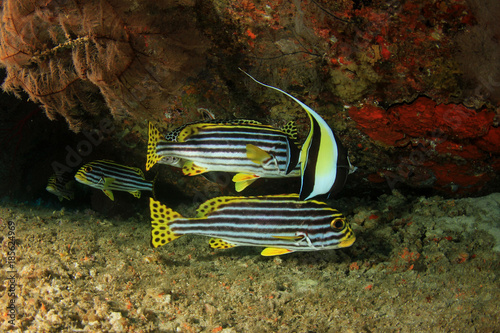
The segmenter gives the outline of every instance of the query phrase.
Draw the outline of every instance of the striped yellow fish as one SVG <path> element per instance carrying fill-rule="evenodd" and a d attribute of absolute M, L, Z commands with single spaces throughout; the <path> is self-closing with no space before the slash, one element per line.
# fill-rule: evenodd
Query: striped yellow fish
<path fill-rule="evenodd" d="M 307 113 L 311 123 L 309 133 L 301 149 L 300 156 L 301 179 L 300 200 L 306 200 L 321 196 L 325 196 L 329 197 L 339 192 L 344 187 L 348 174 L 354 170 L 348 158 L 347 151 L 344 147 L 339 139 L 320 115 L 305 104 L 286 92 L 277 88 L 263 83 L 257 80 L 247 73 L 242 71 L 248 76 L 257 83 L 280 92 L 291 98 L 301 106 Z"/>
<path fill-rule="evenodd" d="M 97 160 L 84 165 L 79 169 L 74 178 L 81 183 L 101 190 L 112 200 L 114 200 L 114 195 L 112 191 L 127 191 L 139 199 L 141 195 L 141 191 L 153 191 L 153 182 L 145 180 L 144 174 L 141 169 L 122 165 L 110 160 Z"/>
<path fill-rule="evenodd" d="M 300 169 L 298 165 L 299 149 L 294 142 L 297 130 L 293 122 L 288 123 L 282 130 L 250 120 L 231 120 L 225 121 L 215 120 L 193 123 L 184 125 L 162 137 L 157 129 L 150 122 L 146 170 L 149 170 L 156 162 L 176 166 L 182 165 L 183 174 L 191 176 L 213 171 L 237 173 L 233 178 L 237 192 L 241 191 L 257 179 L 261 177 L 300 177 Z"/>
<path fill-rule="evenodd" d="M 69 173 L 56 173 L 50 177 L 47 184 L 46 189 L 49 193 L 56 195 L 61 202 L 63 199 L 70 200 L 74 199 L 74 181 Z"/>
<path fill-rule="evenodd" d="M 341 213 L 322 202 L 312 200 L 308 201 L 300 201 L 298 194 L 245 197 L 218 197 L 211 199 L 200 205 L 195 218 L 186 218 L 154 199 L 150 199 L 150 204 L 152 231 L 152 246 L 156 247 L 164 245 L 185 234 L 192 234 L 212 237 L 209 241 L 209 245 L 213 248 L 223 249 L 239 246 L 256 246 L 265 247 L 261 254 L 265 256 L 281 255 L 297 251 L 312 251 L 342 248 L 351 246 L 355 240 L 354 234 L 349 224 Z"/>

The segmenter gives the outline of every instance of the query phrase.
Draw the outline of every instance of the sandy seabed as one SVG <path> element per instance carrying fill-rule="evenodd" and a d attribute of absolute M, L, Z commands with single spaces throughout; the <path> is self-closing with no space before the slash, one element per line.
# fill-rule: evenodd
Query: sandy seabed
<path fill-rule="evenodd" d="M 242 247 L 225 250 L 213 250 L 208 247 L 208 237 L 185 236 L 157 249 L 150 248 L 150 228 L 148 215 L 124 220 L 106 219 L 90 211 L 53 210 L 22 205 L 0 205 L 1 264 L 0 331 L 27 332 L 429 332 L 500 332 L 500 192 L 478 198 L 455 199 L 408 197 L 394 192 L 375 201 L 360 199 L 343 199 L 330 203 L 346 212 L 358 238 L 352 247 L 345 249 L 291 254 L 277 257 L 260 257 L 261 248 Z M 186 216 L 192 216 L 195 205 L 183 205 L 177 209 Z M 9 253 L 10 242 L 15 238 L 14 253 Z"/>

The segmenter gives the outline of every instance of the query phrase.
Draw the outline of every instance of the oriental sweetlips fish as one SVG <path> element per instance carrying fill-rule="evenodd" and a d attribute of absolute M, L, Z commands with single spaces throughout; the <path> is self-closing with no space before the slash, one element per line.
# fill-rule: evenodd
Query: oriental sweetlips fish
<path fill-rule="evenodd" d="M 61 202 L 64 199 L 70 200 L 74 199 L 74 181 L 72 177 L 69 173 L 65 172 L 63 173 L 57 173 L 53 175 L 49 178 L 48 183 L 45 189 L 50 193 L 56 195 Z"/>
<path fill-rule="evenodd" d="M 182 165 L 182 172 L 186 175 L 191 176 L 213 171 L 237 173 L 232 179 L 235 183 L 236 191 L 240 192 L 260 177 L 300 177 L 300 170 L 298 163 L 300 150 L 295 143 L 297 131 L 295 124 L 291 122 L 281 129 L 277 129 L 271 126 L 262 124 L 252 120 L 238 119 L 236 120 L 212 120 L 186 124 L 169 133 L 163 137 L 155 127 L 150 122 L 146 170 L 150 169 L 155 163 L 167 164 L 179 167 Z"/>
<path fill-rule="evenodd" d="M 341 213 L 322 202 L 312 200 L 308 201 L 300 201 L 298 194 L 288 194 L 286 195 L 276 195 L 245 197 L 237 197 L 226 196 L 213 198 L 200 205 L 195 218 L 186 218 L 157 201 L 150 199 L 150 204 L 152 231 L 152 246 L 156 247 L 164 245 L 185 234 L 192 234 L 213 237 L 208 241 L 211 248 L 223 249 L 239 246 L 258 246 L 266 248 L 260 253 L 264 256 L 282 255 L 296 251 L 309 251 L 324 250 L 348 247 L 352 245 L 355 240 L 354 234 L 349 224 Z"/>
<path fill-rule="evenodd" d="M 301 149 L 300 156 L 301 179 L 300 200 L 306 200 L 321 196 L 325 196 L 329 197 L 338 193 L 344 187 L 348 174 L 356 170 L 350 163 L 346 150 L 339 139 L 320 115 L 305 104 L 286 92 L 277 88 L 258 81 L 246 72 L 243 72 L 256 82 L 264 86 L 278 91 L 293 99 L 296 102 L 306 111 L 310 120 L 311 124 L 309 133 Z"/>
<path fill-rule="evenodd" d="M 114 200 L 114 196 L 112 191 L 127 191 L 139 199 L 141 195 L 141 191 L 153 191 L 153 182 L 145 180 L 144 174 L 141 169 L 122 165 L 110 160 L 97 160 L 84 165 L 79 169 L 74 178 L 81 183 L 101 190 L 112 200 Z"/>

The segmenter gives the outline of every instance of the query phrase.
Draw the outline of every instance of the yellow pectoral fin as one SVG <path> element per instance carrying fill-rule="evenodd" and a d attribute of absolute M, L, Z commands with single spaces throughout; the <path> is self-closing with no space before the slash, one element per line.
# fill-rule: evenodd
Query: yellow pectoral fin
<path fill-rule="evenodd" d="M 105 177 L 103 179 L 103 188 L 106 189 L 112 184 L 115 182 L 115 178 Z"/>
<path fill-rule="evenodd" d="M 271 155 L 265 151 L 258 147 L 252 144 L 247 144 L 246 146 L 246 150 L 247 158 L 253 162 L 257 164 L 262 165 L 264 161 L 271 159 Z"/>
<path fill-rule="evenodd" d="M 193 161 L 187 161 L 182 168 L 183 175 L 192 176 L 198 175 L 204 173 L 208 171 L 206 168 L 200 167 L 196 165 L 195 165 Z"/>
<path fill-rule="evenodd" d="M 140 190 L 135 190 L 137 191 L 130 191 L 129 193 L 133 195 L 134 197 L 139 198 L 141 197 L 141 193 Z"/>
<path fill-rule="evenodd" d="M 233 177 L 233 182 L 235 182 L 235 189 L 238 193 L 242 191 L 260 177 L 260 176 L 252 174 L 239 173 L 234 176 Z"/>
<path fill-rule="evenodd" d="M 245 181 L 250 180 L 254 180 L 260 177 L 260 176 L 253 174 L 239 173 L 234 176 L 233 175 L 232 181 L 236 183 Z"/>
<path fill-rule="evenodd" d="M 113 201 L 114 201 L 114 197 L 113 192 L 109 190 L 103 189 L 102 191 Z"/>
<path fill-rule="evenodd" d="M 298 235 L 296 236 L 271 236 L 274 238 L 285 240 L 295 241 L 298 240 L 302 239 L 305 237 L 302 235 Z"/>
<path fill-rule="evenodd" d="M 209 246 L 212 248 L 219 249 L 225 249 L 230 248 L 238 246 L 237 245 L 230 243 L 222 239 L 218 238 L 210 238 L 209 242 Z"/>
<path fill-rule="evenodd" d="M 261 253 L 262 256 L 273 256 L 286 254 L 294 252 L 295 251 L 287 249 L 281 248 L 265 248 Z"/>
<path fill-rule="evenodd" d="M 256 179 L 251 179 L 249 180 L 243 181 L 235 183 L 235 190 L 236 192 L 240 192 L 242 191 L 253 183 Z"/>

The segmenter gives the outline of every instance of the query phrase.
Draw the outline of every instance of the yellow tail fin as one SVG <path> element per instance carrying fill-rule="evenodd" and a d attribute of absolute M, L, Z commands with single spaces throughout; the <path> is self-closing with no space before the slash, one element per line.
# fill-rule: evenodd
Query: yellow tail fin
<path fill-rule="evenodd" d="M 160 141 L 161 137 L 159 132 L 157 128 L 150 122 L 149 125 L 149 133 L 147 153 L 146 171 L 150 170 L 160 159 L 161 161 L 161 157 L 157 155 L 156 151 L 157 143 Z"/>
<path fill-rule="evenodd" d="M 152 236 L 151 243 L 154 248 L 164 245 L 180 237 L 182 235 L 176 235 L 170 228 L 169 224 L 175 220 L 182 218 L 182 215 L 176 212 L 157 201 L 150 197 L 150 202 L 151 222 L 152 230 L 151 232 Z"/>

